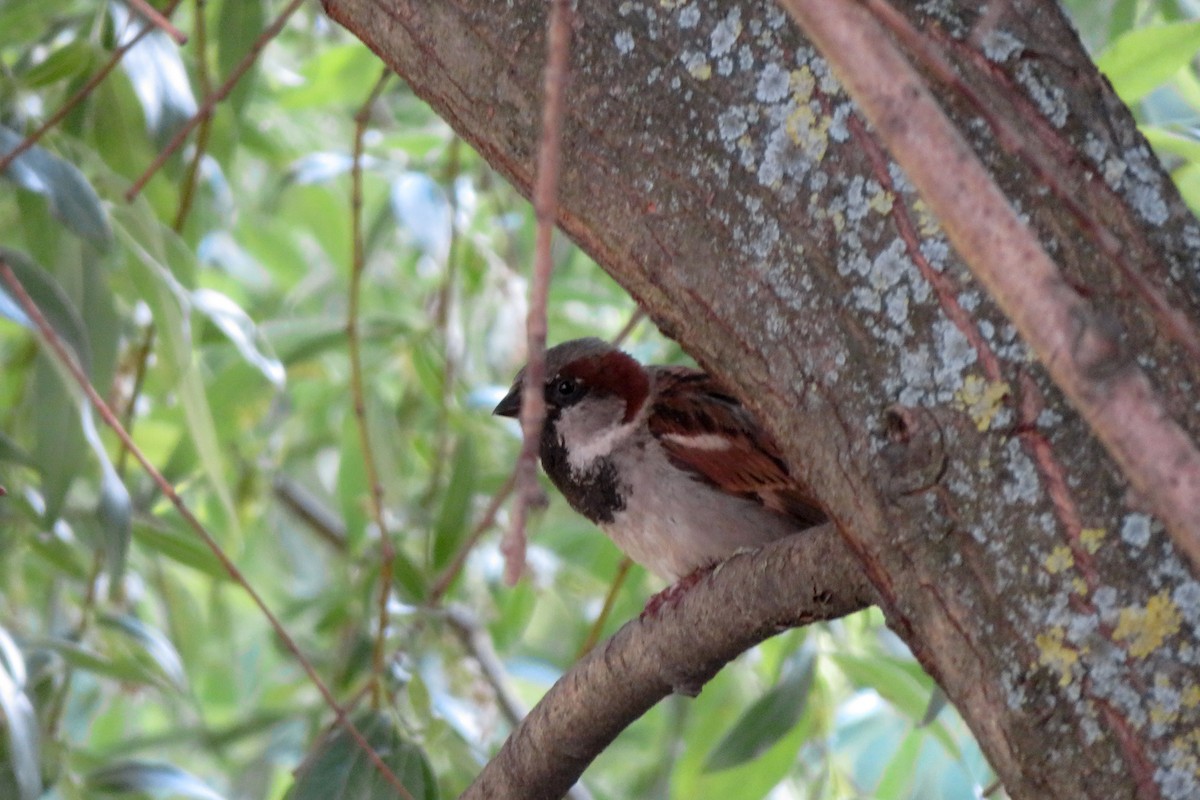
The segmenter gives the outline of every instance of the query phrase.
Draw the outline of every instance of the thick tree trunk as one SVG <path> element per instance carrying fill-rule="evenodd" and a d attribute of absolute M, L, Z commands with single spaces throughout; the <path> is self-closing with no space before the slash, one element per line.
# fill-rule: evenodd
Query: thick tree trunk
<path fill-rule="evenodd" d="M 1200 589 L 1185 558 L 1020 339 L 1012 325 L 952 251 L 933 217 L 789 17 L 767 0 L 669 2 L 612 0 L 579 4 L 574 32 L 559 223 L 704 365 L 736 388 L 780 438 L 791 462 L 819 493 L 870 581 L 888 620 L 956 704 L 1013 797 L 1200 798 L 1200 647 Z M 905 44 L 933 78 L 934 92 L 1076 293 L 1095 308 L 1113 351 L 1089 366 L 1098 380 L 1133 363 L 1148 374 L 1165 409 L 1195 441 L 1199 428 L 1197 330 L 1200 326 L 1200 231 L 1053 0 L 978 2 L 895 3 L 924 37 Z M 366 42 L 520 190 L 530 191 L 538 136 L 547 3 L 542 0 L 324 0 L 328 12 Z"/>

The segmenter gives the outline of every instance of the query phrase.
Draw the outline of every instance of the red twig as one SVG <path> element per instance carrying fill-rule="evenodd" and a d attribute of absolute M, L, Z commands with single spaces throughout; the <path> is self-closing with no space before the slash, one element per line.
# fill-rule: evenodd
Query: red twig
<path fill-rule="evenodd" d="M 53 114 L 40 126 L 30 134 L 12 150 L 0 157 L 0 172 L 2 172 L 17 158 L 32 147 L 52 129 L 56 126 L 108 76 L 127 52 L 156 27 L 152 25 L 147 25 L 124 44 L 113 51 L 108 61 L 90 78 Z M 166 14 L 172 13 L 182 0 L 174 0 L 166 9 Z"/>
<path fill-rule="evenodd" d="M 536 476 L 538 449 L 545 412 L 543 395 L 547 292 L 552 265 L 551 242 L 556 216 L 556 195 L 561 156 L 561 144 L 570 41 L 571 15 L 569 0 L 552 0 L 548 29 L 548 54 L 544 77 L 545 91 L 542 131 L 533 196 L 537 227 L 533 282 L 527 323 L 528 357 L 522 394 L 521 419 L 523 446 L 515 469 L 517 493 L 510 528 L 501 547 L 506 559 L 506 579 L 511 585 L 519 579 L 525 560 L 525 525 L 528 508 L 537 500 L 540 491 Z"/>
<path fill-rule="evenodd" d="M 140 192 L 145 185 L 183 143 L 192 130 L 207 116 L 211 114 L 216 105 L 226 98 L 242 77 L 253 65 L 268 42 L 279 34 L 287 20 L 303 4 L 304 0 L 292 0 L 281 14 L 256 38 L 248 52 L 232 71 L 226 81 L 219 86 L 216 91 L 204 98 L 197 111 L 187 122 L 183 124 L 147 169 L 133 184 L 125 195 L 125 199 L 131 202 Z"/>
<path fill-rule="evenodd" d="M 262 614 L 284 647 L 295 659 L 336 717 L 388 782 L 407 800 L 415 800 L 353 723 L 286 629 L 261 596 L 181 498 L 174 488 L 133 441 L 112 410 L 92 385 L 86 375 L 20 282 L 7 262 L 0 258 L 0 275 L 57 359 L 68 371 L 107 425 L 112 429 L 125 448 L 139 463 L 165 497 L 169 500 L 184 520 L 214 555 L 230 578 L 245 591 Z"/>
<path fill-rule="evenodd" d="M 148 21 L 152 26 L 161 30 L 173 39 L 179 45 L 184 45 L 189 38 L 171 23 L 166 17 L 145 0 L 127 0 L 128 4 L 140 15 Z"/>
<path fill-rule="evenodd" d="M 391 75 L 391 70 L 385 68 L 366 99 L 355 115 L 355 131 L 351 177 L 351 222 L 353 245 L 346 330 L 351 369 L 351 388 L 361 453 L 365 468 L 373 515 L 378 532 L 380 545 L 380 582 L 378 600 L 377 631 L 373 650 L 374 700 L 377 708 L 381 701 L 380 683 L 383 677 L 388 613 L 388 601 L 391 592 L 395 557 L 395 551 L 385 519 L 383 489 L 372 447 L 367 416 L 359 328 L 362 278 L 366 260 L 362 229 L 362 168 L 363 142 L 371 111 Z"/>

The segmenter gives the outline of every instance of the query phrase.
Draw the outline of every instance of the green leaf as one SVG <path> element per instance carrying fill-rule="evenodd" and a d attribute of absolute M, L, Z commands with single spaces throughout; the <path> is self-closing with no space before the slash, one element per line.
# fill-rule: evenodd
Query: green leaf
<path fill-rule="evenodd" d="M 920 750 L 927 737 L 919 730 L 913 730 L 906 736 L 891 758 L 877 784 L 873 797 L 877 800 L 905 800 L 910 797 L 918 769 Z"/>
<path fill-rule="evenodd" d="M 1128 104 L 1132 104 L 1169 79 L 1192 61 L 1200 47 L 1200 19 L 1135 29 L 1122 35 L 1096 59 L 1096 65 L 1109 79 L 1118 95 Z"/>
<path fill-rule="evenodd" d="M 218 33 L 218 63 L 222 81 L 228 78 L 241 60 L 248 53 L 265 25 L 263 2 L 259 0 L 225 0 L 221 6 Z M 228 101 L 236 116 L 240 117 L 256 80 L 259 67 L 257 63 L 244 74 L 229 96 Z"/>
<path fill-rule="evenodd" d="M 1200 141 L 1193 136 L 1180 133 L 1161 126 L 1147 125 L 1139 128 L 1157 153 L 1168 153 L 1179 157 L 1191 163 L 1200 164 Z"/>
<path fill-rule="evenodd" d="M 182 692 L 187 690 L 187 676 L 176 648 L 163 633 L 138 618 L 125 614 L 105 614 L 100 616 L 99 622 L 103 627 L 121 634 L 123 639 L 132 646 L 132 651 L 141 662 L 152 664 L 172 687 Z"/>
<path fill-rule="evenodd" d="M 70 391 L 65 391 L 61 370 L 44 350 L 37 355 L 30 395 L 34 410 L 34 445 L 33 452 L 42 481 L 41 487 L 44 519 L 49 524 L 60 517 L 67 493 L 86 460 L 87 445 L 80 426 L 78 410 L 78 397 Z"/>
<path fill-rule="evenodd" d="M 66 43 L 20 76 L 21 80 L 25 87 L 31 89 L 43 87 L 65 79 L 72 79 L 87 74 L 95 61 L 95 50 L 87 40 L 77 39 Z"/>
<path fill-rule="evenodd" d="M 872 688 L 895 708 L 916 724 L 922 724 L 929 709 L 933 690 L 931 680 L 921 674 L 924 679 L 916 677 L 921 667 L 910 660 L 879 655 L 863 656 L 842 652 L 830 654 L 830 658 L 853 683 L 859 686 Z M 942 725 L 935 721 L 927 727 L 956 759 L 961 757 L 960 748 Z"/>
<path fill-rule="evenodd" d="M 84 399 L 81 403 L 81 416 L 83 433 L 101 467 L 102 474 L 97 516 L 104 538 L 107 567 L 113 591 L 117 591 L 123 578 L 131 534 L 132 502 L 128 491 L 113 465 L 96 429 L 90 402 Z"/>
<path fill-rule="evenodd" d="M 0 246 L 0 259 L 10 267 L 19 282 L 54 331 L 72 353 L 86 374 L 91 374 L 91 349 L 83 320 L 66 292 L 52 275 L 23 253 Z M 37 329 L 5 281 L 0 280 L 0 314 L 37 333 Z"/>
<path fill-rule="evenodd" d="M 3 461 L 33 468 L 35 464 L 31 456 L 18 444 L 12 438 L 2 431 L 0 431 L 0 461 Z"/>
<path fill-rule="evenodd" d="M 156 30 L 144 36 L 127 51 L 121 61 L 121 67 L 128 76 L 132 88 L 141 104 L 147 127 L 161 146 L 179 126 L 197 112 L 197 105 L 178 46 L 165 32 Z M 122 33 L 118 41 L 123 44 L 131 40 L 147 22 L 137 20 L 123 4 L 114 3 L 109 6 L 115 28 Z"/>
<path fill-rule="evenodd" d="M 433 552 L 433 564 L 436 570 L 442 569 L 452 558 L 469 531 L 471 500 L 476 490 L 477 468 L 472 438 L 468 435 L 460 438 L 454 455 L 449 483 L 446 488 L 435 528 L 435 536 Z"/>
<path fill-rule="evenodd" d="M 112 243 L 112 231 L 104 208 L 97 193 L 90 183 L 74 165 L 57 157 L 37 144 L 20 154 L 4 171 L 3 175 L 24 189 L 45 196 L 50 204 L 52 213 L 74 233 L 103 251 Z M 0 125 L 0 156 L 9 153 L 23 141 L 23 136 L 6 127 Z"/>
<path fill-rule="evenodd" d="M 182 769 L 167 763 L 133 760 L 127 760 L 96 770 L 85 776 L 85 787 L 91 791 L 119 795 L 131 795 L 180 796 L 197 800 L 224 800 L 223 796 L 207 786 L 202 780 Z"/>
<path fill-rule="evenodd" d="M 165 521 L 136 521 L 132 527 L 132 535 L 139 545 L 155 551 L 177 563 L 199 571 L 212 578 L 226 580 L 230 577 L 215 555 L 190 531 Z"/>
<path fill-rule="evenodd" d="M 284 800 L 393 800 L 398 794 L 357 742 L 343 728 L 339 728 L 324 740 L 297 772 L 295 781 Z M 404 739 L 397 727 L 383 713 L 369 712 L 355 717 L 354 724 L 372 748 L 415 800 L 438 800 L 437 784 L 428 761 L 420 748 Z"/>
<path fill-rule="evenodd" d="M 752 760 L 771 747 L 794 727 L 803 714 L 814 676 L 814 650 L 805 645 L 792 656 L 784 675 L 775 685 L 753 703 L 710 754 L 704 765 L 705 772 L 713 772 L 734 767 Z"/>
<path fill-rule="evenodd" d="M 201 376 L 193 361 L 189 293 L 176 274 L 190 275 L 190 263 L 171 270 L 159 254 L 169 250 L 175 262 L 191 260 L 173 234 L 163 238 L 161 229 L 145 223 L 139 210 L 116 213 L 118 236 L 134 256 L 129 262 L 132 276 L 155 319 L 162 365 L 174 383 L 177 396 L 188 422 L 188 432 L 203 470 L 227 515 L 226 528 L 233 543 L 240 542 L 241 533 L 228 484 L 219 440 Z"/>
<path fill-rule="evenodd" d="M 245 361 L 258 370 L 276 388 L 283 389 L 286 376 L 283 366 L 270 350 L 270 346 L 248 314 L 226 295 L 211 289 L 199 288 L 192 293 L 192 304 L 195 309 L 209 318 L 235 346 Z"/>
<path fill-rule="evenodd" d="M 0 743 L 6 743 L 9 766 L 18 790 L 18 800 L 34 800 L 42 794 L 39 733 L 37 715 L 29 698 L 24 692 L 26 676 L 23 656 L 5 629 L 0 627 L 0 687 L 0 731 Z"/>

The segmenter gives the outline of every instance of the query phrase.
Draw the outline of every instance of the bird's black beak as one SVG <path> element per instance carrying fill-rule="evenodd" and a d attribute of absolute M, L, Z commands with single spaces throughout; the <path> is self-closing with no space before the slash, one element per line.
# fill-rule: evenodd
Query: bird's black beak
<path fill-rule="evenodd" d="M 493 410 L 493 415 L 515 418 L 519 416 L 521 405 L 522 384 L 518 382 Z"/>

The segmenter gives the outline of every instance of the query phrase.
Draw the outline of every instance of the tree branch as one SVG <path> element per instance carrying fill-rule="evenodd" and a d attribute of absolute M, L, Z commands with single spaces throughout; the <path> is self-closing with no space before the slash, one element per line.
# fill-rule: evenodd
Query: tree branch
<path fill-rule="evenodd" d="M 949 238 L 977 279 L 983 284 L 1096 435 L 1196 567 L 1200 567 L 1200 453 L 1186 431 L 1172 417 L 1151 381 L 1123 346 L 1120 322 L 1100 312 L 1065 280 L 1061 272 L 939 105 L 922 79 L 864 5 L 850 0 L 779 0 L 825 56 L 841 82 L 941 222 Z"/>
<path fill-rule="evenodd" d="M 595 757 L 628 725 L 673 691 L 693 696 L 727 663 L 756 644 L 788 628 L 843 616 L 871 605 L 875 595 L 856 557 L 849 551 L 834 525 L 824 525 L 779 541 L 750 554 L 736 555 L 687 592 L 676 607 L 665 609 L 656 616 L 630 621 L 607 642 L 592 650 L 552 687 L 462 796 L 462 800 L 521 797 L 536 800 L 562 797 Z"/>

